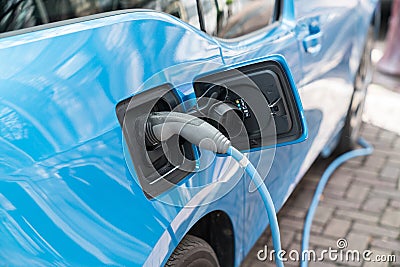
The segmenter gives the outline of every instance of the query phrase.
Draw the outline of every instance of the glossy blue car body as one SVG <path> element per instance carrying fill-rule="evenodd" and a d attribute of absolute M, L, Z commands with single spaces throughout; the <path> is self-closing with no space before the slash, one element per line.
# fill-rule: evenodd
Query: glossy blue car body
<path fill-rule="evenodd" d="M 116 104 L 141 91 L 141 85 L 156 73 L 180 64 L 210 64 L 216 68 L 255 61 L 277 54 L 285 57 L 299 91 L 308 127 L 308 139 L 301 143 L 277 148 L 275 158 L 265 181 L 272 195 L 276 208 L 280 209 L 298 182 L 324 148 L 328 147 L 337 140 L 351 100 L 354 79 L 376 2 L 368 0 L 347 0 L 325 1 L 285 0 L 281 20 L 256 32 L 234 40 L 216 39 L 169 15 L 150 11 L 126 11 L 41 30 L 0 38 L 0 263 L 12 266 L 154 266 L 163 265 L 181 240 L 197 222 L 212 212 L 219 211 L 228 216 L 233 234 L 234 264 L 238 266 L 268 224 L 261 199 L 257 192 L 249 192 L 249 178 L 245 176 L 223 198 L 206 205 L 200 205 L 208 195 L 219 189 L 206 184 L 216 179 L 226 163 L 227 157 L 219 157 L 202 175 L 204 188 L 196 195 L 188 194 L 182 205 L 195 208 L 182 208 L 146 198 L 130 171 L 129 161 L 125 161 L 122 131 L 115 113 Z M 174 79 L 176 83 L 192 82 L 202 68 L 185 68 L 185 72 L 175 77 L 166 77 L 160 83 Z M 182 100 L 194 98 L 193 88 L 178 91 Z M 268 150 L 249 152 L 250 158 L 256 158 Z M 316 38 L 307 38 L 311 35 L 310 26 L 318 28 Z M 230 176 L 242 176 L 242 172 L 231 171 Z"/>

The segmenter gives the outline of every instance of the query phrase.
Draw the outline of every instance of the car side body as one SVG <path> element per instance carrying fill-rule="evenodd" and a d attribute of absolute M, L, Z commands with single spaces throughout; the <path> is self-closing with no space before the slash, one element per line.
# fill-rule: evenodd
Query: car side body
<path fill-rule="evenodd" d="M 202 65 L 213 71 L 226 66 L 255 62 L 273 55 L 280 55 L 285 58 L 298 88 L 308 125 L 308 138 L 304 142 L 276 148 L 274 159 L 265 181 L 270 191 L 277 210 L 281 208 L 307 170 L 321 152 L 328 154 L 337 143 L 352 99 L 354 80 L 377 2 L 372 0 L 283 0 L 280 19 L 267 27 L 237 38 L 229 39 L 215 38 L 170 15 L 149 10 L 126 10 L 72 20 L 62 23 L 4 35 L 0 41 L 0 263 L 12 266 L 103 266 L 163 266 L 181 240 L 189 233 L 205 239 L 214 249 L 222 266 L 238 266 L 268 225 L 262 201 L 257 191 L 249 192 L 250 179 L 238 171 L 239 166 L 220 156 L 201 174 L 189 177 L 179 186 L 185 188 L 195 176 L 205 186 L 199 193 L 185 196 L 182 207 L 147 198 L 135 178 L 129 160 L 125 156 L 122 130 L 115 112 L 118 103 L 149 89 L 141 86 L 155 74 L 178 65 L 195 66 L 186 68 L 178 77 L 166 76 L 160 84 L 174 78 L 177 83 L 192 82 L 202 71 Z M 222 189 L 212 186 L 212 181 L 218 180 L 223 168 L 231 169 L 225 180 L 243 176 L 233 188 L 217 201 L 202 205 L 208 196 Z M 177 91 L 181 101 L 194 98 L 193 88 Z M 268 149 L 248 152 L 250 159 L 262 156 Z"/>

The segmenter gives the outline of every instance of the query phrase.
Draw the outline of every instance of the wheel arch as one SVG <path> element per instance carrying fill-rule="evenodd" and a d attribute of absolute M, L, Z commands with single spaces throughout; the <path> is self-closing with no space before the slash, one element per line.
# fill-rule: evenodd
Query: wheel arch
<path fill-rule="evenodd" d="M 218 258 L 221 267 L 227 266 L 234 266 L 235 260 L 235 239 L 233 223 L 231 219 L 228 214 L 221 210 L 216 210 L 209 213 L 204 216 L 191 227 L 187 234 L 189 234 L 203 239 L 212 247 L 216 254 Z"/>

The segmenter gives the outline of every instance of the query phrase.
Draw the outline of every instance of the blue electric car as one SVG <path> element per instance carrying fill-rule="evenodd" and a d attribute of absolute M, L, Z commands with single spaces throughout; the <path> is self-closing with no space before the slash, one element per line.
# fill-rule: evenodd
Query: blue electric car
<path fill-rule="evenodd" d="M 377 1 L 372 0 L 31 0 L 0 0 L 0 142 L 0 266 L 168 266 L 207 266 L 238 266 L 268 225 L 265 210 L 259 194 L 236 162 L 227 156 L 210 154 L 177 135 L 160 145 L 147 130 L 147 115 L 173 111 L 207 117 L 217 128 L 224 121 L 221 131 L 232 139 L 232 143 L 244 152 L 264 177 L 276 208 L 280 209 L 317 156 L 343 152 L 351 148 L 358 136 L 364 100 L 371 73 L 370 54 L 374 36 Z M 235 141 L 238 120 L 246 137 Z"/>

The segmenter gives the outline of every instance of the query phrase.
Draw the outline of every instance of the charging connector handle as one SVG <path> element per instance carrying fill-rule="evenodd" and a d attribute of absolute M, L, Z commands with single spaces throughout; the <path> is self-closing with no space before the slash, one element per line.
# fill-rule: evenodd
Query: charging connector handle
<path fill-rule="evenodd" d="M 172 136 L 177 135 L 181 136 L 189 142 L 204 149 L 218 153 L 225 154 L 231 145 L 230 140 L 226 137 L 217 129 L 205 121 L 192 115 L 176 112 L 155 112 L 149 115 L 148 122 L 151 127 L 146 127 L 146 136 L 155 138 L 159 141 L 165 141 L 171 138 Z M 154 140 L 152 140 L 153 144 Z"/>

